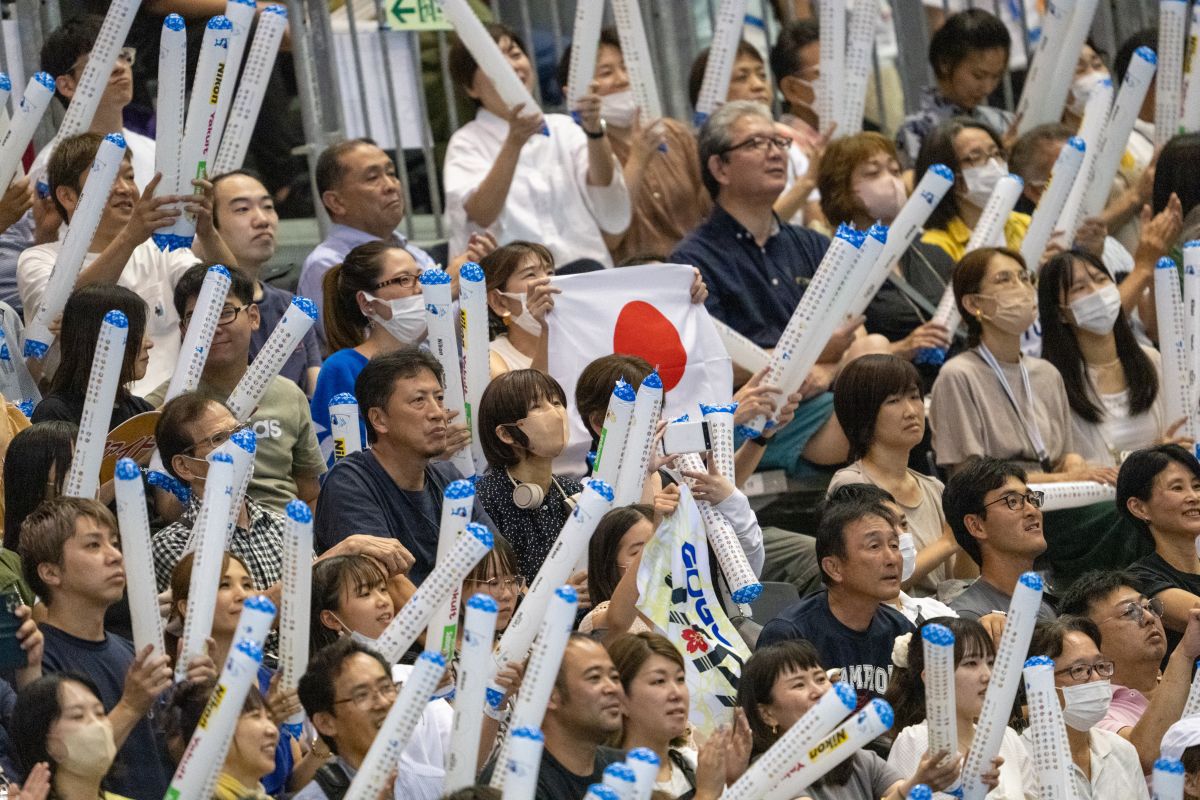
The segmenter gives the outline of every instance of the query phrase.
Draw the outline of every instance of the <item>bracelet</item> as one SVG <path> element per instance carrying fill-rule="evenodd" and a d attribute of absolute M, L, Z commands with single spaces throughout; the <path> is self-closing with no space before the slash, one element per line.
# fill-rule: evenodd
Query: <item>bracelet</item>
<path fill-rule="evenodd" d="M 499 709 L 493 707 L 485 701 L 483 705 L 483 711 L 485 715 L 494 720 L 501 723 L 506 723 L 510 717 L 511 711 L 509 708 Z"/>

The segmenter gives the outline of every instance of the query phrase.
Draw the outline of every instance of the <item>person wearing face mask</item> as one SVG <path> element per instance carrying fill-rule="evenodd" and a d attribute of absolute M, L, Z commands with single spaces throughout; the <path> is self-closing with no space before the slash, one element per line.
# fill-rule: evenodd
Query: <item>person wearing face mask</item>
<path fill-rule="evenodd" d="M 822 209 L 831 224 L 848 223 L 863 231 L 877 222 L 890 226 L 907 200 L 897 153 L 892 143 L 881 134 L 865 132 L 833 140 L 826 149 L 818 178 Z M 940 246 L 915 240 L 900 257 L 866 310 L 865 328 L 870 333 L 883 335 L 890 343 L 890 352 L 909 361 L 924 348 L 949 347 L 951 337 L 944 326 L 930 321 L 947 284 L 953 267 L 953 260 Z M 937 366 L 923 364 L 919 367 L 926 389 L 936 376 Z"/>
<path fill-rule="evenodd" d="M 711 209 L 711 202 L 701 183 L 696 139 L 688 127 L 673 118 L 648 119 L 638 110 L 616 31 L 606 28 L 601 31 L 593 79 L 612 152 L 621 164 L 632 207 L 632 217 L 628 228 L 621 234 L 606 233 L 605 238 L 614 261 L 618 263 L 634 255 L 670 252 L 679 241 L 705 218 Z M 569 90 L 568 86 L 571 49 L 568 45 L 559 63 L 558 78 L 565 95 Z"/>
<path fill-rule="evenodd" d="M 895 669 L 886 697 L 893 707 L 895 718 L 892 730 L 897 732 L 887 759 L 888 766 L 906 775 L 928 762 L 929 734 L 926 716 L 926 694 L 923 637 L 919 631 L 897 639 L 893 649 Z M 986 689 L 990 682 L 995 660 L 995 646 L 987 630 L 977 620 L 953 617 L 937 617 L 921 625 L 936 624 L 949 628 L 954 635 L 953 658 L 958 743 L 948 762 L 957 767 L 971 746 Z M 988 796 L 995 800 L 1037 797 L 1038 785 L 1033 760 L 1016 731 L 1006 725 L 998 754 L 990 770 L 983 775 L 983 781 L 990 789 Z M 947 787 L 932 787 L 935 800 L 950 800 L 958 794 L 947 792 Z"/>
<path fill-rule="evenodd" d="M 553 256 L 547 248 L 534 242 L 517 241 L 500 247 L 480 260 L 480 267 L 484 270 L 488 298 L 491 341 L 489 348 L 490 374 L 494 378 L 510 370 L 533 368 L 545 372 L 548 368 L 548 328 L 545 315 L 554 307 L 554 295 L 561 291 L 550 284 L 555 271 Z"/>
<path fill-rule="evenodd" d="M 328 466 L 332 466 L 334 460 L 328 407 L 331 399 L 338 394 L 354 392 L 355 379 L 373 356 L 422 343 L 426 335 L 426 316 L 419 277 L 423 268 L 406 249 L 384 241 L 372 241 L 353 247 L 342 262 L 325 273 L 323 287 L 325 299 L 322 322 L 332 354 L 322 364 L 310 404 L 310 411 L 319 444 Z M 365 424 L 360 418 L 360 438 L 366 442 Z"/>
<path fill-rule="evenodd" d="M 1094 622 L 1085 617 L 1064 617 L 1054 621 L 1039 623 L 1035 629 L 1028 653 L 1053 659 L 1055 683 L 1065 725 L 1071 760 L 1071 775 L 1075 797 L 1096 800 L 1148 800 L 1148 791 L 1136 750 L 1133 745 L 1114 732 L 1098 727 L 1111 706 L 1114 663 L 1101 652 L 1101 632 Z M 1032 731 L 1027 728 L 1021 736 L 1026 746 L 1033 753 Z"/>
<path fill-rule="evenodd" d="M 955 262 L 964 257 L 972 233 L 998 181 L 1009 173 L 1006 148 L 996 130 L 983 123 L 957 116 L 926 135 L 916 160 L 914 180 L 918 181 L 933 164 L 943 164 L 955 174 L 955 183 L 927 218 L 921 242 L 941 247 Z M 1004 227 L 1004 243 L 1008 248 L 1019 249 L 1031 220 L 1031 216 L 1014 211 L 1010 213 Z"/>
<path fill-rule="evenodd" d="M 476 484 L 478 500 L 496 525 L 495 529 L 511 544 L 516 555 L 518 573 L 532 582 L 573 508 L 573 497 L 582 491 L 582 485 L 571 477 L 551 474 L 552 461 L 565 447 L 567 439 L 566 397 L 560 385 L 552 378 L 538 370 L 526 369 L 504 373 L 488 385 L 480 402 L 480 438 L 489 467 Z M 587 573 L 582 571 L 571 578 L 582 597 L 586 597 Z"/>
<path fill-rule="evenodd" d="M 890 355 L 866 355 L 848 364 L 834 385 L 834 406 L 837 417 L 850 442 L 852 463 L 834 474 L 829 486 L 830 495 L 842 485 L 871 484 L 890 494 L 906 521 L 907 530 L 901 534 L 901 552 L 904 557 L 902 584 L 913 596 L 935 595 L 939 583 L 955 575 L 972 576 L 969 559 L 957 557 L 960 552 L 942 509 L 943 484 L 937 479 L 908 468 L 910 452 L 922 442 L 926 426 L 924 400 L 918 373 L 911 363 Z"/>
<path fill-rule="evenodd" d="M 38 765 L 52 765 L 50 778 L 52 795 L 59 800 L 126 800 L 123 796 L 104 789 L 106 776 L 113 765 L 118 749 L 113 725 L 100 698 L 100 691 L 91 679 L 84 674 L 71 672 L 47 675 L 25 687 L 18 696 L 12 714 L 12 728 L 16 757 L 22 769 L 28 772 Z M 142 757 L 148 759 L 153 756 L 143 753 Z"/>
<path fill-rule="evenodd" d="M 1062 376 L 1070 408 L 1075 449 L 1088 461 L 1113 467 L 1119 466 L 1125 452 L 1175 440 L 1184 420 L 1166 420 L 1161 383 L 1161 356 L 1156 349 L 1138 344 L 1131 329 L 1117 287 L 1102 263 L 1087 253 L 1073 252 L 1053 256 L 1042 268 L 1039 278 L 1039 311 L 1042 333 L 1042 356 L 1057 368 Z"/>

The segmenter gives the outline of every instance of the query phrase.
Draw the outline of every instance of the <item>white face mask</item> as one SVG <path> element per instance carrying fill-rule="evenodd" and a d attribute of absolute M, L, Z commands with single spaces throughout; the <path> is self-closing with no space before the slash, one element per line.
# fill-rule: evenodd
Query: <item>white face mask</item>
<path fill-rule="evenodd" d="M 607 124 L 622 128 L 628 128 L 632 127 L 634 117 L 637 111 L 636 102 L 632 90 L 625 90 L 601 96 L 601 115 L 605 120 Z"/>
<path fill-rule="evenodd" d="M 509 317 L 508 321 L 533 336 L 540 337 L 542 333 L 542 324 L 528 312 L 527 303 L 527 293 L 499 292 L 504 297 L 521 302 L 522 308 L 519 314 Z"/>
<path fill-rule="evenodd" d="M 902 582 L 909 580 L 915 569 L 917 550 L 911 533 L 899 533 L 899 547 L 902 558 L 902 571 L 901 578 Z"/>
<path fill-rule="evenodd" d="M 1067 109 L 1077 116 L 1083 116 L 1087 101 L 1094 90 L 1101 82 L 1109 77 L 1106 73 L 1091 71 L 1075 79 L 1071 88 L 1071 95 Z"/>
<path fill-rule="evenodd" d="M 414 344 L 426 337 L 427 325 L 424 298 L 419 294 L 391 300 L 385 300 L 363 291 L 364 296 L 370 301 L 376 301 L 387 305 L 391 312 L 391 319 L 385 319 L 378 316 L 371 311 L 366 311 L 366 316 L 403 344 Z"/>
<path fill-rule="evenodd" d="M 1109 284 L 1096 291 L 1073 300 L 1069 306 L 1076 325 L 1082 329 L 1098 335 L 1103 335 L 1111 332 L 1121 307 L 1119 290 L 1115 285 Z"/>
<path fill-rule="evenodd" d="M 1084 684 L 1061 686 L 1064 702 L 1063 717 L 1066 724 L 1077 731 L 1088 731 L 1105 717 L 1110 707 L 1112 694 L 1110 680 L 1101 680 Z"/>
<path fill-rule="evenodd" d="M 962 175 L 967 187 L 966 199 L 978 208 L 983 209 L 991 195 L 998 181 L 1008 173 L 1007 163 L 997 157 L 989 158 L 984 165 L 968 167 L 962 170 Z"/>

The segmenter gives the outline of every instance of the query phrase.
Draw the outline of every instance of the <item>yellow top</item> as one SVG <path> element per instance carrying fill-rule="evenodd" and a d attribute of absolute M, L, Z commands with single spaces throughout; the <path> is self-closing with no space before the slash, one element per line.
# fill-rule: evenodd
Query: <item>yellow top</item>
<path fill-rule="evenodd" d="M 920 240 L 925 243 L 940 246 L 957 263 L 966 253 L 966 248 L 972 232 L 959 216 L 950 220 L 945 229 L 927 229 Z M 1015 250 L 1019 250 L 1031 220 L 1031 216 L 1020 212 L 1011 212 L 1005 225 L 1005 238 L 1007 247 Z"/>

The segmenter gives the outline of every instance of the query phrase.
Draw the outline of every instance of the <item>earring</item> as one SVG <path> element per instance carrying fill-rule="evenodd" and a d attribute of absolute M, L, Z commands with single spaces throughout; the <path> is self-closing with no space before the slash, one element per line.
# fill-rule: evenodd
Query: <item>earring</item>
<path fill-rule="evenodd" d="M 778 724 L 773 724 L 771 727 L 771 731 L 773 735 L 777 734 L 778 732 Z"/>

